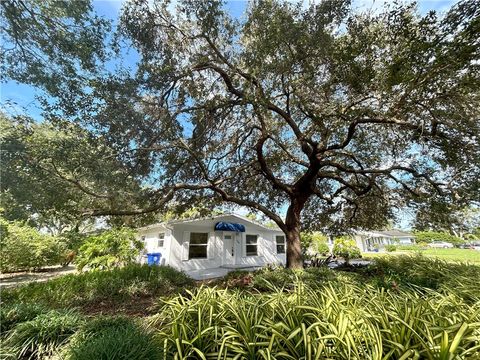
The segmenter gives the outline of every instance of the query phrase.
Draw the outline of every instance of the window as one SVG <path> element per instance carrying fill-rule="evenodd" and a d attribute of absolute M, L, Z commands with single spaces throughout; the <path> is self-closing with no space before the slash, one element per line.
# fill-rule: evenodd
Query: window
<path fill-rule="evenodd" d="M 164 233 L 159 233 L 158 238 L 158 247 L 164 247 L 164 243 L 165 235 Z"/>
<path fill-rule="evenodd" d="M 256 235 L 246 235 L 246 256 L 257 256 L 258 254 L 258 236 Z"/>
<path fill-rule="evenodd" d="M 196 233 L 192 232 L 190 233 L 189 254 L 189 259 L 207 258 L 208 235 L 208 233 Z"/>
<path fill-rule="evenodd" d="M 285 236 L 281 235 L 277 235 L 276 238 L 276 244 L 277 254 L 285 254 Z"/>

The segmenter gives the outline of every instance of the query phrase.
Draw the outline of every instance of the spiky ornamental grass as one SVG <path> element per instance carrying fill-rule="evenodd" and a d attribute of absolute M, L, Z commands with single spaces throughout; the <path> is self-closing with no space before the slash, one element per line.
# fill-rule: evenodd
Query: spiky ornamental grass
<path fill-rule="evenodd" d="M 164 344 L 165 358 L 240 359 L 436 359 L 480 359 L 480 296 L 471 304 L 455 294 L 448 295 L 422 288 L 415 288 L 389 291 L 368 285 L 362 286 L 336 283 L 314 288 L 298 282 L 293 290 L 274 289 L 269 293 L 252 294 L 243 291 L 221 290 L 213 288 L 201 288 L 184 296 L 178 296 L 165 302 L 161 313 L 152 319 L 152 325 L 158 328 L 158 340 Z"/>
<path fill-rule="evenodd" d="M 68 342 L 71 336 L 83 326 L 84 322 L 84 317 L 73 311 L 59 311 L 53 310 L 48 312 L 40 314 L 33 319 L 25 322 L 21 322 L 12 329 L 5 340 L 4 344 L 7 348 L 12 349 L 18 358 L 23 359 L 42 359 L 57 354 Z"/>

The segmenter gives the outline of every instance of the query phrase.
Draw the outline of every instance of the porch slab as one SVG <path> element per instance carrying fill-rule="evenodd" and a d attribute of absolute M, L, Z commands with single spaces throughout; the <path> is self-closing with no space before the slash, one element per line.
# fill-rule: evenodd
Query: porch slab
<path fill-rule="evenodd" d="M 233 266 L 231 267 L 223 267 L 207 269 L 199 269 L 184 271 L 188 276 L 195 280 L 206 280 L 224 277 L 227 274 L 232 271 L 241 269 L 242 270 L 252 271 L 257 269 L 260 267 L 245 267 Z"/>

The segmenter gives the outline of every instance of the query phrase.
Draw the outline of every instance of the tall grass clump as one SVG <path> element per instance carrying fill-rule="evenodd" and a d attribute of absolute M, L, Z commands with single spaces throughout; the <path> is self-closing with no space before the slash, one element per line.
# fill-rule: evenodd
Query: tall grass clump
<path fill-rule="evenodd" d="M 39 359 L 58 354 L 61 348 L 68 342 L 70 337 L 83 325 L 84 321 L 80 315 L 72 311 L 59 311 L 53 310 L 39 315 L 34 318 L 34 319 L 17 324 L 9 333 L 3 344 L 7 348 L 11 351 L 16 354 L 16 358 L 25 359 Z"/>
<path fill-rule="evenodd" d="M 312 287 L 298 281 L 293 290 L 278 289 L 256 294 L 238 290 L 222 290 L 214 288 L 201 288 L 185 296 L 180 295 L 165 302 L 161 312 L 152 319 L 152 325 L 158 328 L 158 339 L 164 346 L 164 358 L 195 358 L 218 359 L 230 358 L 253 359 L 456 359 L 480 359 L 480 299 L 473 303 L 467 303 L 463 298 L 453 294 L 447 295 L 428 289 L 404 289 L 387 291 L 372 285 L 359 285 L 335 283 Z"/>
<path fill-rule="evenodd" d="M 5 303 L 28 303 L 33 302 L 55 307 L 66 307 L 93 304 L 104 301 L 111 302 L 121 302 L 130 298 L 155 295 L 166 295 L 192 285 L 193 281 L 185 274 L 170 267 L 162 266 L 151 266 L 134 264 L 125 267 L 107 271 L 98 270 L 80 274 L 70 274 L 42 283 L 32 283 L 13 289 L 3 290 L 1 300 Z"/>
<path fill-rule="evenodd" d="M 150 331 L 144 326 L 126 317 L 99 317 L 86 324 L 85 327 L 76 334 L 63 354 L 64 358 L 70 360 L 123 360 L 148 360 L 161 359 L 161 344 L 156 343 Z"/>
<path fill-rule="evenodd" d="M 46 308 L 40 305 L 36 304 L 26 304 L 18 303 L 20 304 L 0 305 L 0 335 L 3 336 L 16 325 L 22 322 L 33 320 L 37 316 L 42 313 L 47 312 Z"/>

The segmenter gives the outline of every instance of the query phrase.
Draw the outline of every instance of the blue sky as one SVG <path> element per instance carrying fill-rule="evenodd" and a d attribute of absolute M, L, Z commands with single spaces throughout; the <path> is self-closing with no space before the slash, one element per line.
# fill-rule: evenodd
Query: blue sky
<path fill-rule="evenodd" d="M 41 120 L 41 110 L 35 98 L 40 93 L 30 86 L 19 84 L 11 81 L 6 83 L 1 84 L 0 93 L 0 98 L 2 106 L 8 113 L 15 114 L 25 113 L 37 120 Z M 122 6 L 125 0 L 104 0 L 93 2 L 95 10 L 99 15 L 104 16 L 115 21 L 118 17 Z M 444 12 L 458 1 L 453 0 L 417 0 L 419 11 L 423 14 L 431 10 L 439 12 Z M 375 11 L 393 1 L 363 0 L 354 0 L 352 5 L 355 10 L 363 12 Z M 241 0 L 226 1 L 226 6 L 233 17 L 241 17 L 248 2 Z M 397 225 L 402 228 L 408 228 L 409 223 L 412 219 L 412 214 L 402 211 L 399 215 L 399 222 Z M 130 52 L 126 61 L 130 61 L 134 63 L 135 54 Z M 304 3 L 307 4 L 315 0 L 305 0 Z"/>

